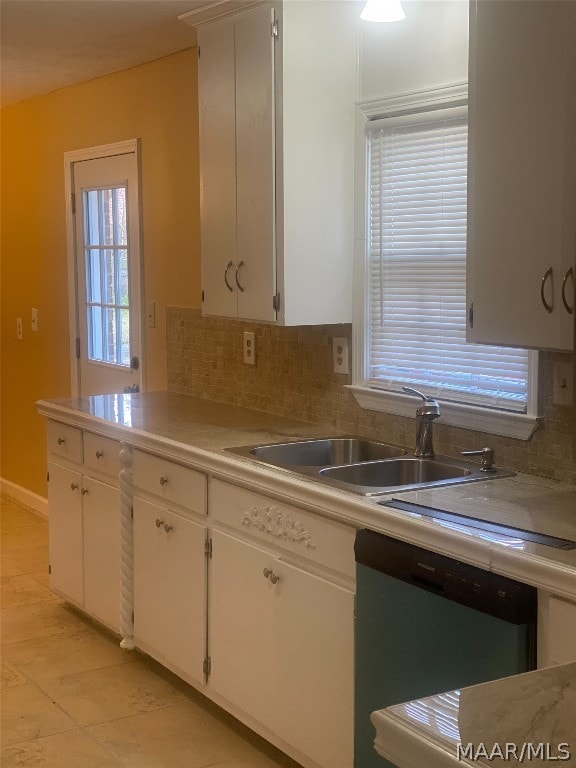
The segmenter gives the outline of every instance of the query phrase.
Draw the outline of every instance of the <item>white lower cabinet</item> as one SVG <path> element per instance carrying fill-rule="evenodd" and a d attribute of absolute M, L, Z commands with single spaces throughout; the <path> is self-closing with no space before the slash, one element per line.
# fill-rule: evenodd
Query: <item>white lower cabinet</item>
<path fill-rule="evenodd" d="M 538 668 L 576 661 L 576 604 L 565 599 L 539 589 L 538 598 Z"/>
<path fill-rule="evenodd" d="M 210 567 L 209 648 L 211 660 L 210 688 L 269 729 L 281 739 L 311 760 L 327 768 L 351 768 L 353 760 L 353 591 L 283 560 L 281 555 L 215 529 L 212 533 L 213 552 Z"/>
<path fill-rule="evenodd" d="M 86 476 L 76 470 L 49 461 L 49 500 L 50 518 L 49 535 L 51 578 L 51 586 L 58 593 L 113 630 L 118 632 L 120 624 L 120 525 L 118 488 Z"/>
<path fill-rule="evenodd" d="M 137 497 L 134 501 L 134 634 L 137 646 L 190 681 L 202 681 L 206 646 L 206 560 L 205 556 L 206 526 L 197 523 L 169 509 Z"/>

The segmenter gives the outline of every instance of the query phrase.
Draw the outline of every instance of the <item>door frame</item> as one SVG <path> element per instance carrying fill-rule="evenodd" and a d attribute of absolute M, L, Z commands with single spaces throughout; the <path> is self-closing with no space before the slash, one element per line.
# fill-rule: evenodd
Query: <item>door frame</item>
<path fill-rule="evenodd" d="M 71 397 L 79 397 L 79 359 L 77 355 L 77 339 L 79 339 L 79 310 L 77 298 L 77 286 L 78 276 L 76 254 L 77 247 L 72 197 L 74 189 L 73 175 L 74 171 L 74 163 L 125 154 L 135 154 L 138 173 L 138 182 L 136 192 L 138 203 L 138 210 L 141 211 L 141 191 L 140 187 L 141 169 L 141 142 L 139 138 L 109 144 L 96 146 L 64 153 L 64 165 L 66 228 L 69 323 L 69 348 L 71 379 Z M 142 218 L 140 214 L 138 226 L 140 261 L 138 268 L 138 289 L 140 293 L 140 315 L 138 319 L 141 331 L 140 373 L 141 391 L 144 391 L 146 378 L 145 373 L 146 364 L 145 343 L 145 303 L 144 299 L 142 235 Z"/>

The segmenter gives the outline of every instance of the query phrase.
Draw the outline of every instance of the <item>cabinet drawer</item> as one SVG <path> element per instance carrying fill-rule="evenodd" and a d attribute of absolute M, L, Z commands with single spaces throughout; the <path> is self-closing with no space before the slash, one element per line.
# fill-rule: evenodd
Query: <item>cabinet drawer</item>
<path fill-rule="evenodd" d="M 50 420 L 47 425 L 47 441 L 48 453 L 57 456 L 64 458 L 76 463 L 82 463 L 82 433 L 81 429 Z"/>
<path fill-rule="evenodd" d="M 210 512 L 214 519 L 234 528 L 307 558 L 317 563 L 354 579 L 355 573 L 354 545 L 355 529 L 269 497 L 219 480 L 212 480 L 210 487 Z"/>
<path fill-rule="evenodd" d="M 119 457 L 120 447 L 120 443 L 116 440 L 88 432 L 84 432 L 84 462 L 85 466 L 106 474 L 117 480 L 121 467 Z"/>
<path fill-rule="evenodd" d="M 134 454 L 133 469 L 133 484 L 135 488 L 143 490 L 155 495 L 165 500 L 182 506 L 189 510 L 202 514 L 206 514 L 206 476 L 202 473 L 157 456 L 136 450 Z"/>

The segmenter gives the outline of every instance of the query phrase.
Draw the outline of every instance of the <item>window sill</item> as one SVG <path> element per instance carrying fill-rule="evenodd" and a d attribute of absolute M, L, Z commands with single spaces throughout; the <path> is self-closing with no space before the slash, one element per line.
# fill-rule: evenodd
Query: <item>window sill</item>
<path fill-rule="evenodd" d="M 462 428 L 526 441 L 530 439 L 540 424 L 537 416 L 510 412 L 497 412 L 475 406 L 440 401 L 441 409 L 441 420 L 445 424 Z M 352 393 L 361 407 L 370 410 L 384 412 L 407 417 L 414 417 L 418 401 L 412 396 L 384 391 L 358 385 L 350 385 L 347 387 Z"/>

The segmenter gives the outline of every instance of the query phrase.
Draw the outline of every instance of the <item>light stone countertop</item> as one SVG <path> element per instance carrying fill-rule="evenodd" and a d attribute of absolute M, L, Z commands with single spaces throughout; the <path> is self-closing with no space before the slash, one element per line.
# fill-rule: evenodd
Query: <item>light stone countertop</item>
<path fill-rule="evenodd" d="M 372 720 L 377 732 L 376 750 L 400 768 L 449 768 L 458 766 L 481 767 L 517 764 L 540 765 L 554 764 L 576 766 L 576 661 L 486 683 L 398 705 L 373 713 Z"/>
<path fill-rule="evenodd" d="M 406 512 L 390 509 L 377 503 L 392 496 L 369 499 L 319 483 L 289 470 L 275 467 L 223 451 L 227 448 L 339 434 L 325 427 L 238 407 L 166 392 L 125 395 L 99 395 L 86 398 L 38 401 L 38 410 L 44 416 L 98 432 L 146 450 L 157 451 L 173 459 L 201 469 L 210 475 L 251 487 L 360 528 L 366 527 L 556 593 L 576 601 L 576 550 L 562 550 Z M 513 477 L 393 494 L 403 500 L 576 541 L 576 486 L 525 474 L 519 474 Z"/>

